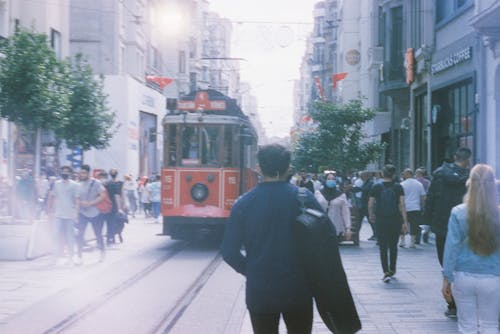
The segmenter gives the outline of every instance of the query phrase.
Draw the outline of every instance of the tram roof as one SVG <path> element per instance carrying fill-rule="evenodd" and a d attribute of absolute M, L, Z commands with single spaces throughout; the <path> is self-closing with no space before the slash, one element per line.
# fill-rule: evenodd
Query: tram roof
<path fill-rule="evenodd" d="M 246 116 L 238 105 L 237 100 L 225 95 L 218 91 L 213 89 L 208 89 L 204 90 L 200 90 L 194 91 L 182 97 L 181 101 L 196 101 L 197 96 L 201 93 L 206 93 L 209 101 L 225 101 L 225 110 L 216 110 L 204 109 L 202 113 L 209 114 L 222 115 L 235 116 L 246 117 Z"/>

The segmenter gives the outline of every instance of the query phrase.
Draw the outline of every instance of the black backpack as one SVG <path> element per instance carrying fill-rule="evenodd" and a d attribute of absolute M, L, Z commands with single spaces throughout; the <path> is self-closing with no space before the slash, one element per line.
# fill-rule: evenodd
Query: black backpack
<path fill-rule="evenodd" d="M 399 199 L 394 188 L 394 184 L 388 185 L 382 182 L 382 190 L 380 194 L 379 202 L 377 204 L 377 211 L 379 215 L 387 217 L 392 217 L 400 215 L 399 204 Z"/>

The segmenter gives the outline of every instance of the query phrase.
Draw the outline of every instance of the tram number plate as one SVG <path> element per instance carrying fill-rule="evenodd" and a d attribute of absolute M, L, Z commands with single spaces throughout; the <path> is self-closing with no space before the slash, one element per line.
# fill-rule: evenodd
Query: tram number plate
<path fill-rule="evenodd" d="M 232 177 L 228 177 L 228 183 L 231 184 L 236 184 L 236 177 L 234 176 L 230 176 Z"/>

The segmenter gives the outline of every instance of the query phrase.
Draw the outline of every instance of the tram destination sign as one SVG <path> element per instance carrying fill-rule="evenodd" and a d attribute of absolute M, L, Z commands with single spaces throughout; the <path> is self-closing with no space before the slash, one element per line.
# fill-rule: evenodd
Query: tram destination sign
<path fill-rule="evenodd" d="M 177 105 L 178 110 L 191 111 L 198 111 L 209 110 L 222 111 L 226 110 L 226 101 L 222 100 L 209 100 L 209 96 L 208 96 L 207 92 L 198 92 L 196 95 L 194 100 L 182 100 L 178 101 L 178 107 Z"/>
<path fill-rule="evenodd" d="M 435 63 L 431 64 L 431 73 L 434 75 L 438 73 L 446 70 L 450 68 L 468 60 L 472 58 L 472 47 L 469 46 L 456 52 L 451 54 Z"/>

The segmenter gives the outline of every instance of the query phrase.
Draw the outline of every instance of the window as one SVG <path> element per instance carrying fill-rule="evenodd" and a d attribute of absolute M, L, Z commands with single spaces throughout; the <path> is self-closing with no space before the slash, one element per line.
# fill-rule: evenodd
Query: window
<path fill-rule="evenodd" d="M 62 58 L 61 41 L 61 36 L 60 32 L 54 29 L 51 29 L 51 46 L 53 49 L 55 53 L 57 58 L 60 59 Z"/>
<path fill-rule="evenodd" d="M 189 75 L 189 79 L 190 91 L 192 92 L 197 90 L 197 73 L 195 72 L 191 72 Z"/>
<path fill-rule="evenodd" d="M 186 55 L 185 51 L 179 51 L 179 73 L 186 73 Z"/>
<path fill-rule="evenodd" d="M 189 55 L 190 59 L 195 59 L 197 56 L 197 39 L 194 37 L 190 37 L 189 46 Z"/>
<path fill-rule="evenodd" d="M 385 46 L 386 40 L 385 42 L 386 30 L 386 13 L 384 12 L 382 7 L 379 7 L 379 18 L 378 23 L 379 21 L 378 32 L 378 42 L 380 46 Z"/>
<path fill-rule="evenodd" d="M 400 6 L 391 9 L 391 24 L 390 39 L 389 54 L 390 58 L 388 63 L 386 64 L 389 68 L 388 69 L 388 79 L 393 80 L 402 79 L 404 76 L 404 53 L 403 26 L 403 22 L 402 7 Z"/>
<path fill-rule="evenodd" d="M 411 43 L 416 49 L 420 48 L 422 44 L 422 30 L 424 26 L 422 19 L 423 18 L 422 11 L 422 4 L 421 0 L 412 0 L 411 5 L 411 39 L 412 37 Z"/>
<path fill-rule="evenodd" d="M 237 167 L 237 158 L 235 152 L 235 145 L 237 145 L 237 139 L 238 137 L 235 132 L 235 127 L 227 125 L 224 130 L 224 167 Z"/>
<path fill-rule="evenodd" d="M 320 37 L 323 36 L 324 32 L 324 28 L 325 18 L 321 16 L 316 19 L 315 30 L 315 35 L 316 37 Z"/>
<path fill-rule="evenodd" d="M 217 167 L 221 167 L 220 159 L 221 155 L 222 135 L 223 126 L 217 125 L 203 126 L 189 125 L 182 128 L 181 143 L 182 143 L 181 152 L 182 158 L 181 162 L 182 166 L 191 166 L 200 165 Z M 176 166 L 176 125 L 170 125 L 169 134 L 169 165 Z M 230 145 L 233 144 L 231 140 Z"/>
<path fill-rule="evenodd" d="M 168 156 L 166 160 L 168 162 L 168 166 L 176 166 L 177 162 L 177 125 L 172 124 L 168 126 L 168 132 L 167 136 L 168 140 L 167 146 L 168 144 Z"/>
<path fill-rule="evenodd" d="M 450 20 L 459 15 L 465 10 L 473 5 L 473 0 L 436 0 L 436 23 L 443 23 Z"/>

